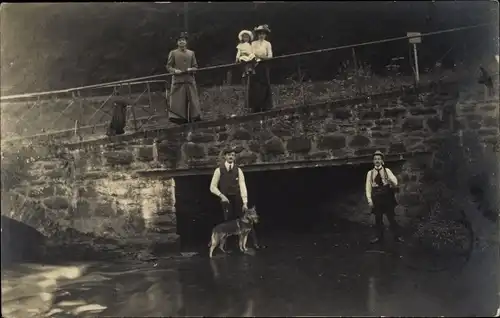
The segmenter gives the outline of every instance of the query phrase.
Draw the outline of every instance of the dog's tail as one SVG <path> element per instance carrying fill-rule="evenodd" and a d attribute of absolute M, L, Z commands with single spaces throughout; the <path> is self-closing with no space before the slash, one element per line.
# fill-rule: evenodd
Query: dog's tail
<path fill-rule="evenodd" d="M 213 238 L 214 238 L 214 232 L 213 231 L 210 239 L 210 240 L 208 244 L 208 247 L 211 247 Z"/>

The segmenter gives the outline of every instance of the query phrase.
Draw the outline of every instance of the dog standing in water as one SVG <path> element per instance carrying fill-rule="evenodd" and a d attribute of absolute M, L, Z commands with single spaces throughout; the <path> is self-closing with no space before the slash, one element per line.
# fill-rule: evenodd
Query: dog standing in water
<path fill-rule="evenodd" d="M 259 219 L 255 207 L 245 210 L 242 217 L 232 220 L 224 222 L 215 226 L 212 231 L 211 240 L 209 244 L 209 255 L 212 259 L 214 250 L 218 246 L 222 252 L 226 253 L 225 248 L 224 250 L 226 240 L 229 236 L 238 235 L 239 241 L 239 247 L 242 252 L 246 252 L 247 248 L 246 246 L 249 233 L 253 230 L 253 224 L 258 223 Z"/>

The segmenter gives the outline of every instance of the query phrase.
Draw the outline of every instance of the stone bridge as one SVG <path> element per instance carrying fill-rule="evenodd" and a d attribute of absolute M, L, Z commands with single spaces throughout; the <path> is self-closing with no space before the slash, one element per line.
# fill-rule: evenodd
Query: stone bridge
<path fill-rule="evenodd" d="M 295 193 L 304 193 L 315 198 L 314 210 L 322 214 L 315 219 L 327 222 L 330 214 L 357 222 L 371 222 L 363 197 L 364 177 L 371 161 L 371 155 L 377 148 L 387 154 L 387 165 L 393 169 L 401 182 L 398 217 L 402 223 L 408 224 L 421 213 L 421 190 L 436 182 L 436 177 L 453 154 L 449 147 L 450 140 L 460 145 L 467 136 L 481 153 L 494 154 L 498 145 L 498 97 L 486 98 L 479 84 L 453 83 L 435 84 L 415 90 L 396 91 L 359 98 L 325 102 L 299 107 L 282 108 L 262 113 L 129 134 L 122 136 L 55 145 L 58 141 L 44 136 L 32 142 L 3 142 L 2 153 L 16 164 L 22 161 L 25 173 L 23 180 L 2 198 L 2 214 L 30 225 L 50 236 L 73 230 L 95 236 L 134 238 L 153 232 L 160 232 L 173 241 L 196 230 L 206 236 L 218 213 L 217 200 L 208 191 L 210 175 L 221 160 L 221 150 L 229 144 L 238 148 L 237 160 L 246 174 L 251 200 L 265 210 L 262 203 L 281 188 L 280 201 L 298 205 L 293 199 Z M 489 175 L 488 166 L 470 167 L 476 174 Z M 180 226 L 177 221 L 182 214 L 188 225 Z M 343 194 L 332 197 L 331 191 L 339 191 Z M 329 192 L 317 190 L 330 187 Z M 323 196 L 311 192 L 314 188 Z M 309 171 L 309 177 L 301 171 Z M 268 208 L 265 213 L 274 213 Z"/>

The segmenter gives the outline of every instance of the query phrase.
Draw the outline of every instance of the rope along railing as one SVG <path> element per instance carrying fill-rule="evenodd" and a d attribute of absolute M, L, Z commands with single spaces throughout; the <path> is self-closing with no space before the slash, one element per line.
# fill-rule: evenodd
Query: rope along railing
<path fill-rule="evenodd" d="M 166 80 L 157 79 L 173 76 L 172 72 L 162 74 L 54 91 L 5 96 L 1 96 L 3 119 L 10 108 L 15 108 L 24 102 L 35 99 L 35 103 L 26 109 L 26 113 L 32 112 L 36 109 L 47 109 L 49 105 L 60 104 L 55 116 L 47 111 L 53 119 L 48 125 L 44 120 L 39 118 L 39 122 L 44 123 L 44 127 L 39 127 L 38 131 L 44 135 L 48 134 L 67 133 L 71 131 L 82 133 L 87 130 L 93 133 L 98 129 L 103 129 L 106 125 L 103 118 L 109 122 L 110 114 L 105 109 L 115 97 L 126 99 L 129 105 L 127 118 L 131 118 L 126 125 L 132 124 L 134 130 L 145 129 L 151 120 L 156 120 L 154 124 L 162 126 L 168 124 L 167 111 L 168 98 L 165 94 L 165 88 L 169 89 Z M 392 38 L 278 56 L 268 60 L 264 63 L 272 63 L 274 83 L 275 69 L 291 68 L 287 66 L 280 66 L 279 62 L 285 60 L 296 59 L 296 66 L 294 74 L 285 79 L 286 85 L 273 85 L 274 107 L 284 103 L 290 104 L 290 100 L 296 103 L 304 103 L 311 102 L 311 93 L 307 87 L 311 88 L 314 70 L 304 59 L 308 56 L 331 52 L 352 50 L 353 70 L 353 77 L 356 82 L 352 89 L 357 95 L 371 93 L 363 79 L 362 52 L 363 48 L 378 44 L 408 40 L 411 35 Z M 239 92 L 231 82 L 231 77 L 226 74 L 219 74 L 225 85 L 216 85 L 208 89 L 200 89 L 200 100 L 210 104 L 221 104 L 220 98 L 232 102 L 244 100 L 244 86 Z M 32 122 L 24 114 L 18 115 L 13 113 L 14 117 L 19 119 L 15 125 L 7 125 L 2 119 L 2 137 L 32 136 L 41 135 L 30 129 L 17 127 L 22 117 L 33 126 Z M 197 69 L 197 79 L 212 70 L 207 83 L 216 82 L 212 73 L 223 70 L 242 68 L 240 63 L 229 63 L 220 65 L 205 67 Z M 490 24 L 476 25 L 424 33 L 418 36 L 423 37 L 490 26 Z M 235 111 L 234 105 L 227 105 L 225 111 L 219 111 L 217 116 L 234 115 Z M 338 92 L 345 90 L 334 85 L 339 81 L 330 81 L 324 86 L 329 86 L 328 90 Z M 47 126 L 58 124 L 63 118 L 68 123 L 63 127 L 52 127 L 53 131 L 48 132 Z M 324 94 L 327 98 L 348 97 L 344 95 Z M 79 107 L 78 115 L 68 111 L 72 107 Z M 408 84 L 413 84 L 412 76 L 408 76 Z M 94 96 L 96 91 L 103 91 L 99 96 Z M 214 91 L 218 91 L 220 96 L 215 96 Z M 230 95 L 239 95 L 238 99 Z M 405 82 L 398 79 L 399 84 Z M 380 89 L 388 89 L 391 87 L 384 87 Z M 316 83 L 318 78 L 313 78 Z M 99 118 L 98 113 L 103 113 Z M 394 84 L 392 88 L 398 88 Z M 286 92 L 292 90 L 292 94 Z M 12 136 L 11 131 L 15 132 Z"/>
<path fill-rule="evenodd" d="M 307 55 L 334 51 L 344 49 L 360 47 L 369 45 L 385 43 L 411 39 L 409 38 L 423 37 L 461 31 L 490 26 L 492 24 L 479 24 L 477 25 L 460 27 L 449 29 L 430 32 L 415 36 L 404 36 L 360 43 L 329 48 L 282 55 L 274 57 L 269 60 L 276 60 L 302 56 Z M 163 73 L 161 74 L 153 75 L 123 80 L 91 85 L 72 88 L 67 89 L 33 93 L 5 96 L 0 97 L 0 101 L 6 101 L 20 98 L 39 97 L 57 94 L 61 94 L 74 92 L 82 90 L 113 86 L 122 84 L 126 84 L 136 82 L 147 81 L 163 77 L 168 77 L 174 75 L 174 73 Z M 222 68 L 227 68 L 239 65 L 238 62 L 218 65 L 198 68 L 196 72 L 207 71 Z"/>

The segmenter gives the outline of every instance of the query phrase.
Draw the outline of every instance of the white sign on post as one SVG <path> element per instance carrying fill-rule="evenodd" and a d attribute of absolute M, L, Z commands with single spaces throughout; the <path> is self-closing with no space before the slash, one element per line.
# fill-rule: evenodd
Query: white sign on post
<path fill-rule="evenodd" d="M 409 43 L 412 44 L 418 44 L 422 42 L 422 40 L 420 36 L 422 34 L 419 32 L 407 32 L 407 36 L 412 38 L 409 38 Z"/>

